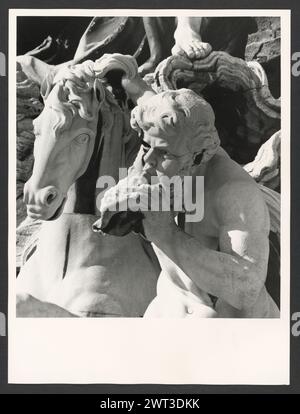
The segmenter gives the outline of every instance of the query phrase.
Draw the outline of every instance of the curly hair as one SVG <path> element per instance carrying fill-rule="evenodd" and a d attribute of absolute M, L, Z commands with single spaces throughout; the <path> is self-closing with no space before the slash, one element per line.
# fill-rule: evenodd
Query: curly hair
<path fill-rule="evenodd" d="M 193 154 L 202 152 L 202 162 L 206 161 L 212 157 L 215 153 L 220 144 L 219 136 L 215 127 L 215 117 L 212 109 L 208 102 L 207 102 L 193 91 L 188 89 L 180 89 L 163 92 L 152 97 L 147 101 L 135 107 L 131 115 L 131 124 L 132 128 L 138 131 L 142 130 L 154 136 L 169 140 L 180 135 L 186 142 L 186 146 L 189 152 Z"/>

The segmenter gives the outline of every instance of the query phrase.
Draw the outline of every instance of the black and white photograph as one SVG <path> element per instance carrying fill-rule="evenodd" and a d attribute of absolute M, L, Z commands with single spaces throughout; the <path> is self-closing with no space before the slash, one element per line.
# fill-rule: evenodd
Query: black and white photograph
<path fill-rule="evenodd" d="M 217 346 L 218 340 L 242 361 L 242 351 L 248 353 L 247 367 L 263 358 L 268 368 L 254 371 L 225 369 L 226 375 L 217 375 L 209 355 L 202 373 L 191 373 L 191 360 L 180 378 L 188 383 L 234 383 L 242 372 L 240 383 L 282 383 L 288 379 L 288 340 L 285 336 L 289 298 L 289 129 L 288 74 L 282 74 L 283 50 L 289 57 L 289 18 L 287 12 L 200 11 L 190 14 L 186 11 L 119 13 L 109 10 L 95 12 L 11 10 L 10 21 L 10 229 L 10 304 L 14 322 L 21 330 L 10 337 L 13 355 L 22 350 L 17 342 L 24 339 L 24 349 L 12 362 L 11 377 L 26 382 L 26 373 L 12 374 L 18 360 L 38 348 L 45 350 L 43 339 L 32 347 L 28 326 L 65 330 L 60 340 L 77 327 L 88 344 L 86 333 L 93 325 L 93 335 L 116 329 L 112 341 L 135 342 L 137 331 L 146 341 L 158 329 L 161 342 L 175 334 L 188 343 L 188 332 L 198 336 L 205 349 Z M 103 374 L 103 381 L 150 382 L 160 376 L 154 372 L 137 368 L 120 370 L 119 378 L 97 371 L 73 380 L 92 382 Z M 73 381 L 66 364 L 65 377 L 53 372 L 46 378 L 41 368 L 32 368 L 33 381 Z M 246 341 L 250 349 L 259 336 L 252 337 L 257 322 L 261 336 L 261 355 L 256 359 L 254 345 L 252 357 L 238 341 Z M 282 354 L 274 371 L 268 370 L 276 359 L 274 351 L 263 340 L 282 340 Z M 180 382 L 178 375 L 167 367 L 162 364 L 162 382 Z M 126 340 L 118 327 L 125 329 L 130 326 Z M 191 354 L 199 342 L 191 339 Z M 221 339 L 223 330 L 231 342 Z M 158 352 L 157 344 L 148 364 Z M 109 347 L 107 334 L 104 347 Z"/>

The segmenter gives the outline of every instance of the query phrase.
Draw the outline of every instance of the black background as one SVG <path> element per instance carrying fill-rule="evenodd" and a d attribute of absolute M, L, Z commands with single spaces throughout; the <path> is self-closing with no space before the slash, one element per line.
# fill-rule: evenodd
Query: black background
<path fill-rule="evenodd" d="M 291 54 L 300 50 L 300 35 L 299 31 L 300 15 L 300 2 L 296 0 L 237 0 L 181 0 L 165 1 L 111 0 L 107 1 L 95 0 L 0 0 L 0 51 L 6 55 L 8 64 L 8 14 L 9 8 L 17 8 L 80 9 L 84 8 L 95 9 L 105 8 L 158 9 L 250 9 L 291 9 L 292 46 Z M 7 365 L 8 361 L 7 346 L 9 330 L 6 337 L 0 337 L 0 394 L 20 393 L 25 394 L 47 394 L 103 394 L 110 393 L 135 394 L 139 393 L 154 394 L 170 393 L 174 394 L 247 393 L 269 393 L 273 394 L 286 393 L 300 393 L 300 337 L 291 337 L 291 386 L 220 386 L 198 385 L 111 385 L 107 384 L 95 385 L 12 385 L 7 383 Z M 296 180 L 299 175 L 300 143 L 300 77 L 291 76 L 291 97 L 291 166 L 292 170 L 291 205 L 291 315 L 295 312 L 300 312 L 300 247 L 297 241 L 297 233 L 300 223 L 297 213 L 300 209 L 300 181 Z M 7 315 L 8 285 L 7 241 L 8 235 L 8 198 L 7 194 L 8 184 L 8 77 L 0 77 L 0 245 L 0 311 Z M 279 345 L 274 344 L 280 354 L 281 350 Z M 291 61 L 282 63 L 291 67 Z"/>

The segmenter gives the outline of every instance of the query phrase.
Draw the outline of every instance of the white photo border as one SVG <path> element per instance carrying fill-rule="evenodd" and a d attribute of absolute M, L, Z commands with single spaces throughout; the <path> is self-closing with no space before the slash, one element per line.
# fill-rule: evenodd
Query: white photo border
<path fill-rule="evenodd" d="M 9 268 L 8 369 L 9 383 L 30 384 L 50 383 L 91 384 L 211 384 L 288 385 L 290 380 L 290 151 L 290 83 L 291 17 L 290 10 L 190 10 L 84 9 L 10 9 L 9 14 L 9 201 Z M 281 314 L 279 319 L 175 319 L 107 318 L 16 318 L 16 165 L 16 33 L 18 16 L 176 16 L 180 14 L 188 16 L 277 16 L 281 18 L 281 93 L 282 111 L 281 124 L 282 128 L 281 169 Z"/>

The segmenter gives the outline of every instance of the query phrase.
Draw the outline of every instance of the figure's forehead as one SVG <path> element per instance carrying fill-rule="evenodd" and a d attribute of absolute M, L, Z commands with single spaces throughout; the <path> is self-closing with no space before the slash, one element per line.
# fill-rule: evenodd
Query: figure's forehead
<path fill-rule="evenodd" d="M 199 123 L 208 124 L 206 125 L 212 124 L 213 125 L 215 121 L 214 113 L 209 103 L 199 96 L 190 90 L 180 89 L 160 93 L 152 97 L 148 102 L 149 106 L 152 110 L 156 109 L 157 113 L 161 113 L 165 111 L 171 110 L 177 112 L 188 112 L 191 118 L 191 122 L 195 122 L 196 120 L 192 118 L 197 118 Z"/>
<path fill-rule="evenodd" d="M 178 95 L 177 91 L 169 91 L 165 92 L 162 92 L 155 95 L 150 98 L 147 104 L 147 106 L 155 108 L 158 110 L 163 110 L 167 108 L 174 108 L 176 102 L 175 101 L 177 95 Z"/>

